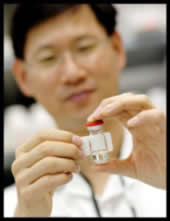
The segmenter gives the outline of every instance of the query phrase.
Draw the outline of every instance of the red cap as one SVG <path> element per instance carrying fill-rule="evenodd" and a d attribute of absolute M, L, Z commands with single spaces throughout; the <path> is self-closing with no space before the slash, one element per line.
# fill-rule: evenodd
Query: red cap
<path fill-rule="evenodd" d="M 100 125 L 104 124 L 103 120 L 97 120 L 95 121 L 86 123 L 87 128 L 88 127 L 93 126 Z"/>

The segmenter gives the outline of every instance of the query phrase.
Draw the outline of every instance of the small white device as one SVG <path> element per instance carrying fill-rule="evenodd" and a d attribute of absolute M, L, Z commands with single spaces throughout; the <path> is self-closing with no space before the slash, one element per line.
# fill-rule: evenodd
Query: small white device
<path fill-rule="evenodd" d="M 86 124 L 87 127 L 89 131 L 89 136 L 85 136 L 81 137 L 82 141 L 82 145 L 81 148 L 83 152 L 86 156 L 90 156 L 93 162 L 94 162 L 97 164 L 103 164 L 108 162 L 109 160 L 109 151 L 110 153 L 113 149 L 113 147 L 111 135 L 109 132 L 103 132 L 103 126 L 104 122 L 101 120 L 96 120 L 98 121 L 91 122 Z"/>

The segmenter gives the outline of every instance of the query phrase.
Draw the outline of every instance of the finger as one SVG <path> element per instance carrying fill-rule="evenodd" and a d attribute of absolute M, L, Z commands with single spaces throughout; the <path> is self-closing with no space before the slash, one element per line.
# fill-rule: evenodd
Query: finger
<path fill-rule="evenodd" d="M 132 128 L 142 124 L 145 124 L 147 122 L 154 123 L 152 122 L 157 123 L 158 123 L 160 127 L 160 128 L 165 129 L 165 115 L 162 111 L 155 108 L 154 109 L 146 110 L 141 112 L 137 115 L 129 120 L 127 123 L 130 129 L 131 128 Z"/>
<path fill-rule="evenodd" d="M 128 121 L 127 124 L 128 128 L 133 135 L 134 141 L 138 142 L 139 143 L 144 143 L 142 144 L 151 148 L 154 148 L 154 151 L 156 151 L 156 147 L 165 145 L 166 141 L 166 120 L 165 116 L 163 112 L 157 109 L 150 109 L 152 110 L 148 110 L 140 112 L 140 113 L 133 118 Z M 163 150 L 163 148 L 157 148 L 157 150 Z"/>
<path fill-rule="evenodd" d="M 72 174 L 70 173 L 68 174 L 64 173 L 60 173 L 62 174 L 51 175 L 47 175 L 42 177 L 35 182 L 34 182 L 25 188 L 24 188 L 22 193 L 23 193 L 26 199 L 30 199 L 37 194 L 41 194 L 43 192 L 52 192 L 58 187 L 67 183 L 72 180 Z"/>
<path fill-rule="evenodd" d="M 14 162 L 12 166 L 12 172 L 15 177 L 20 171 L 30 167 L 34 165 L 37 162 L 43 159 L 43 158 L 52 156 L 55 157 L 68 158 L 74 160 L 82 159 L 83 158 L 83 154 L 77 146 L 73 144 L 68 144 L 61 142 L 49 141 L 45 141 L 37 146 L 29 152 L 24 154 L 16 160 Z"/>
<path fill-rule="evenodd" d="M 45 141 L 49 140 L 50 141 L 62 141 L 67 143 L 71 143 L 73 138 L 74 134 L 70 133 L 71 132 L 64 131 L 53 129 L 49 129 L 47 130 L 42 130 L 34 136 L 33 136 L 31 140 L 29 140 L 19 147 L 16 152 L 16 158 L 22 154 L 23 153 L 31 151 L 34 147 Z"/>
<path fill-rule="evenodd" d="M 25 186 L 34 182 L 34 181 L 47 174 L 52 174 L 70 172 L 77 172 L 79 168 L 78 169 L 77 163 L 70 159 L 59 158 L 55 157 L 46 157 L 35 164 L 30 168 L 24 170 L 18 174 L 15 178 L 16 178 L 16 182 L 18 185 L 19 186 Z"/>
<path fill-rule="evenodd" d="M 106 98 L 103 100 L 102 100 L 100 104 L 96 110 L 101 107 L 105 107 L 106 105 L 111 103 L 117 100 L 125 99 L 130 96 L 134 96 L 136 95 L 130 92 L 126 93 L 125 93 L 118 95 L 107 98 Z"/>
<path fill-rule="evenodd" d="M 127 96 L 117 97 L 117 99 L 113 99 L 109 101 L 112 101 L 107 104 L 102 106 L 102 109 L 101 107 L 99 112 L 98 110 L 94 115 L 96 115 L 93 117 L 100 117 L 102 113 L 105 116 L 107 116 L 110 112 L 114 114 L 115 113 L 119 112 L 122 110 L 128 111 L 131 110 L 136 110 L 147 109 L 153 107 L 153 106 L 147 96 L 143 95 L 134 95 L 130 96 L 130 94 L 127 99 Z"/>
<path fill-rule="evenodd" d="M 102 101 L 92 114 L 89 116 L 87 120 L 89 122 L 94 120 L 92 120 L 93 116 L 94 116 L 100 112 L 104 107 L 111 103 L 115 102 L 116 100 L 120 100 L 120 99 L 129 97 L 130 96 L 134 95 L 133 93 L 129 92 L 127 93 L 126 93 L 119 95 L 110 97 L 103 100 Z"/>
<path fill-rule="evenodd" d="M 115 159 L 110 161 L 110 162 L 106 164 L 94 165 L 93 166 L 93 167 L 96 171 L 112 173 L 112 174 L 116 174 L 120 175 L 125 176 L 136 178 L 136 173 L 135 164 L 134 164 L 132 159 L 132 155 L 131 154 L 128 158 L 120 160 Z"/>
<path fill-rule="evenodd" d="M 124 125 L 126 126 L 126 122 L 132 117 L 134 116 L 141 111 L 147 109 L 153 108 L 153 106 L 147 96 L 143 95 L 133 95 L 135 96 L 124 97 L 120 100 L 116 100 L 113 102 L 100 109 L 100 111 L 91 116 L 90 120 L 92 121 L 102 119 L 108 118 L 115 117 L 119 118 Z"/>

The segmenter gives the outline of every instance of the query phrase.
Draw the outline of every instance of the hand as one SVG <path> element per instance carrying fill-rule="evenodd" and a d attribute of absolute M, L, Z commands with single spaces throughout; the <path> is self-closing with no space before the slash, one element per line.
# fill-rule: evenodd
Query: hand
<path fill-rule="evenodd" d="M 59 186 L 63 185 L 69 182 L 72 178 L 72 172 L 78 172 L 79 168 L 77 161 L 82 158 L 82 154 L 79 148 L 81 144 L 81 141 L 78 136 L 74 136 L 74 134 L 64 131 L 54 129 L 50 130 L 49 129 L 41 131 L 37 134 L 30 140 L 21 146 L 16 150 L 16 159 L 12 165 L 12 172 L 14 176 L 16 184 L 18 195 L 18 204 L 15 216 L 36 217 L 45 217 L 50 216 L 52 208 L 52 198 L 54 190 Z"/>
<path fill-rule="evenodd" d="M 118 174 L 135 178 L 141 181 L 159 188 L 165 188 L 166 184 L 166 120 L 165 116 L 163 112 L 154 107 L 149 99 L 146 95 L 137 95 L 130 93 L 126 93 L 121 95 L 111 97 L 103 100 L 96 110 L 89 116 L 88 121 L 92 121 L 101 119 L 116 118 L 131 132 L 133 139 L 133 148 L 132 152 L 127 159 L 117 160 L 118 159 L 112 160 L 108 163 L 103 165 L 96 165 L 95 167 L 97 171 L 103 171 Z"/>

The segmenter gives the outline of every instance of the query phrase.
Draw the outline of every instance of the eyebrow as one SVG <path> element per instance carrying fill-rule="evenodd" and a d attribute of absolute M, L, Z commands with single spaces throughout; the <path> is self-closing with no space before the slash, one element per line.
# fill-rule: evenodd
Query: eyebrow
<path fill-rule="evenodd" d="M 96 39 L 96 37 L 92 35 L 87 34 L 85 35 L 78 36 L 74 38 L 74 41 L 80 41 L 88 39 Z"/>
<path fill-rule="evenodd" d="M 81 41 L 89 39 L 96 39 L 96 37 L 91 35 L 85 34 L 87 35 L 82 35 L 75 37 L 73 37 L 72 41 L 75 42 L 77 41 Z M 46 44 L 42 45 L 36 49 L 35 53 L 33 54 L 38 54 L 40 52 L 45 50 L 54 49 L 54 44 Z"/>

